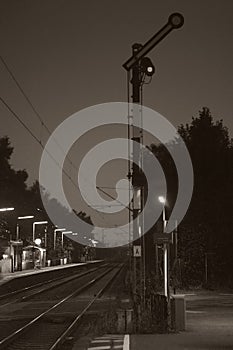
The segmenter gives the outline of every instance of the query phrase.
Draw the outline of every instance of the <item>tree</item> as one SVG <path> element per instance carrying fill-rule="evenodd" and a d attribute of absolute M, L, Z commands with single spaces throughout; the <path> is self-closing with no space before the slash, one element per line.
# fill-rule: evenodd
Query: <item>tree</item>
<path fill-rule="evenodd" d="M 193 117 L 190 124 L 182 125 L 177 130 L 185 142 L 190 154 L 194 171 L 194 187 L 193 196 L 189 208 L 185 217 L 179 226 L 179 257 L 181 261 L 182 273 L 182 282 L 187 285 L 204 283 L 206 270 L 206 256 L 209 260 L 208 269 L 208 283 L 223 283 L 227 281 L 233 285 L 232 273 L 233 265 L 233 257 L 232 253 L 233 239 L 232 231 L 233 229 L 233 217 L 231 211 L 233 200 L 233 189 L 232 185 L 233 181 L 233 143 L 229 136 L 228 130 L 223 124 L 223 120 L 214 121 L 209 109 L 205 107 L 199 112 L 199 117 Z M 152 145 L 151 148 L 153 152 L 157 157 L 162 165 L 165 172 L 168 185 L 168 193 L 169 211 L 171 211 L 175 201 L 178 187 L 178 180 L 173 161 L 166 151 L 164 146 L 160 145 Z"/>
<path fill-rule="evenodd" d="M 1 195 L 0 200 L 0 208 L 9 207 L 20 208 L 21 212 L 16 210 L 7 215 L 8 214 L 2 214 L 0 218 L 1 226 L 2 230 L 2 234 L 6 234 L 6 229 L 9 228 L 12 234 L 14 234 L 16 222 L 17 215 L 22 215 L 27 205 L 28 198 L 28 194 L 26 182 L 28 175 L 25 170 L 21 170 L 15 171 L 12 167 L 10 163 L 10 159 L 12 155 L 13 151 L 13 147 L 11 145 L 8 137 L 0 138 L 0 191 Z"/>
<path fill-rule="evenodd" d="M 47 240 L 48 258 L 55 258 L 62 257 L 66 250 L 71 250 L 73 258 L 77 261 L 79 256 L 82 249 L 80 242 L 84 245 L 86 245 L 90 243 L 89 239 L 93 238 L 92 229 L 88 230 L 88 232 L 81 227 L 77 227 L 76 221 L 74 221 L 73 213 L 79 217 L 83 222 L 86 222 L 92 226 L 93 224 L 91 218 L 85 212 L 81 211 L 77 211 L 73 209 L 72 213 L 65 207 L 60 204 L 55 198 L 50 198 L 50 196 L 40 185 L 38 181 L 35 182 L 30 189 L 30 200 L 31 206 L 35 208 L 39 208 L 39 212 L 36 216 L 41 215 L 41 220 L 46 220 L 49 222 L 47 236 L 48 234 Z M 65 227 L 67 231 L 79 232 L 77 236 L 73 236 L 73 239 L 66 240 L 65 238 L 63 248 L 61 242 L 61 234 L 57 235 L 56 251 L 54 251 L 54 230 L 57 224 L 59 228 L 60 227 Z M 41 196 L 41 191 L 43 196 L 43 200 L 47 203 L 46 206 L 48 206 L 52 212 L 56 212 L 57 216 L 60 220 L 60 222 L 52 222 L 49 217 L 44 208 Z M 68 222 L 70 226 L 64 223 L 63 217 L 66 218 L 65 222 Z"/>
<path fill-rule="evenodd" d="M 44 208 L 41 196 L 41 190 L 39 182 L 35 181 L 31 187 L 28 187 L 26 183 L 28 176 L 27 172 L 24 170 L 15 171 L 10 164 L 10 160 L 13 152 L 13 148 L 11 145 L 8 137 L 2 137 L 0 141 L 0 208 L 7 207 L 14 207 L 15 211 L 4 214 L 0 212 L 0 235 L 8 239 L 16 239 L 16 232 L 17 216 L 34 215 L 34 221 L 48 221 L 47 230 L 47 241 L 48 257 L 53 248 L 53 232 L 57 223 L 52 223 Z M 70 215 L 70 222 L 72 225 L 72 218 L 71 213 L 53 198 L 50 198 L 48 193 L 42 190 L 44 194 L 44 198 L 49 204 L 49 206 L 58 212 L 60 217 L 64 215 L 69 218 Z M 24 242 L 24 246 L 32 243 L 32 223 L 30 220 L 26 220 L 21 224 L 20 237 Z M 85 213 L 81 211 L 79 212 L 74 211 L 74 213 L 84 221 L 92 225 L 91 218 Z M 87 238 L 92 238 L 91 231 L 87 233 Z M 42 239 L 46 236 L 42 233 Z M 68 226 L 66 230 L 70 230 Z"/>
<path fill-rule="evenodd" d="M 0 139 L 0 165 L 1 163 L 0 172 L 0 193 L 1 191 L 0 205 L 1 207 L 10 206 L 14 207 L 20 201 L 22 204 L 22 195 L 24 195 L 26 190 L 26 182 L 28 175 L 26 171 L 24 170 L 15 171 L 12 167 L 10 163 L 10 158 L 13 152 L 13 148 L 10 144 L 9 137 L 5 137 Z"/>
<path fill-rule="evenodd" d="M 194 190 L 192 200 L 186 216 L 179 228 L 180 234 L 180 240 L 181 255 L 185 261 L 196 251 L 193 258 L 190 262 L 186 275 L 190 274 L 199 259 L 199 268 L 196 268 L 196 275 L 199 274 L 199 280 L 201 280 L 200 271 L 202 272 L 202 280 L 205 273 L 205 258 L 206 254 L 212 255 L 212 266 L 208 266 L 209 283 L 223 282 L 230 279 L 232 275 L 233 262 L 231 249 L 233 242 L 233 237 L 231 233 L 233 228 L 233 219 L 231 211 L 233 200 L 233 190 L 232 186 L 233 180 L 233 144 L 227 129 L 223 124 L 222 120 L 214 121 L 209 109 L 205 107 L 199 113 L 198 117 L 192 118 L 192 122 L 188 125 L 181 125 L 178 130 L 185 142 L 189 150 L 193 165 L 194 173 Z M 192 233 L 190 249 L 185 241 L 189 239 L 190 231 L 194 232 Z"/>

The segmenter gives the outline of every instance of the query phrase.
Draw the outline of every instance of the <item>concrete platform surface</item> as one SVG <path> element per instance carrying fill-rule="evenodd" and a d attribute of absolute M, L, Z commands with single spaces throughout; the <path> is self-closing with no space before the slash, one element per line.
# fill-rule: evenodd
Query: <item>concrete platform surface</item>
<path fill-rule="evenodd" d="M 180 333 L 160 334 L 124 335 L 123 350 L 133 350 L 225 350 L 223 349 L 233 350 L 233 293 L 201 291 L 201 292 L 185 294 L 186 304 L 186 330 Z M 109 335 L 105 338 L 86 339 L 76 343 L 72 350 L 94 350 L 115 349 L 111 346 L 123 345 L 111 342 L 113 335 Z"/>
<path fill-rule="evenodd" d="M 170 334 L 144 335 L 134 335 L 130 336 L 130 349 L 133 350 L 188 350 L 220 350 L 229 349 L 233 350 L 233 294 L 229 293 L 204 292 L 195 294 L 186 295 L 187 306 L 186 317 L 186 331 L 178 333 Z"/>
<path fill-rule="evenodd" d="M 84 337 L 75 343 L 75 345 L 73 346 L 72 350 L 129 350 L 129 337 L 128 335 L 116 334 L 117 335 L 112 334 L 109 334 L 97 337 L 96 337 L 92 339 L 88 339 L 88 337 Z"/>
<path fill-rule="evenodd" d="M 9 281 L 13 279 L 21 277 L 30 275 L 37 274 L 50 271 L 61 269 L 69 268 L 77 266 L 81 266 L 84 265 L 98 262 L 98 260 L 96 261 L 91 261 L 79 263 L 73 263 L 69 264 L 52 266 L 48 267 L 44 267 L 39 269 L 33 269 L 29 270 L 17 271 L 13 273 L 0 274 L 0 285 Z"/>

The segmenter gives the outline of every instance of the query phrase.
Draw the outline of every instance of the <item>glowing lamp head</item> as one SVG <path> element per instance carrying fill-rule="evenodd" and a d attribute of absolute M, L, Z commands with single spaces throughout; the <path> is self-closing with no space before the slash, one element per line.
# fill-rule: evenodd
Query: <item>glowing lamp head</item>
<path fill-rule="evenodd" d="M 39 238 L 35 239 L 35 244 L 39 246 L 40 246 L 42 241 L 40 240 L 42 239 Z"/>
<path fill-rule="evenodd" d="M 158 199 L 160 203 L 165 204 L 166 200 L 167 199 L 163 196 L 159 196 Z"/>

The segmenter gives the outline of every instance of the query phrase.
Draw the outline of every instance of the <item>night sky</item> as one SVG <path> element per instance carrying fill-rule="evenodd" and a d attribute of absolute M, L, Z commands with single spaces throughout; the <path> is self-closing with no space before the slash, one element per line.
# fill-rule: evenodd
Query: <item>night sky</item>
<path fill-rule="evenodd" d="M 83 108 L 99 103 L 117 101 L 126 101 L 126 72 L 121 66 L 131 54 L 131 45 L 136 42 L 144 43 L 166 23 L 169 15 L 174 12 L 183 13 L 186 22 L 182 28 L 171 33 L 149 55 L 157 68 L 151 84 L 144 88 L 144 104 L 158 111 L 176 126 L 191 121 L 191 117 L 197 115 L 202 106 L 208 106 L 216 118 L 222 118 L 233 136 L 232 101 L 232 68 L 233 56 L 232 43 L 233 23 L 232 19 L 233 5 L 232 0 L 216 1 L 211 0 L 199 1 L 175 0 L 115 1 L 103 0 L 95 1 L 67 0 L 33 1 L 1 0 L 0 5 L 0 34 L 1 54 L 32 103 L 51 131 L 69 116 Z M 42 150 L 29 134 L 12 116 L 2 104 L 0 104 L 1 125 L 0 136 L 8 135 L 15 149 L 12 164 L 17 169 L 26 169 L 30 175 L 29 184 L 38 177 L 38 168 Z M 0 94 L 44 144 L 48 135 L 1 62 L 0 63 Z"/>

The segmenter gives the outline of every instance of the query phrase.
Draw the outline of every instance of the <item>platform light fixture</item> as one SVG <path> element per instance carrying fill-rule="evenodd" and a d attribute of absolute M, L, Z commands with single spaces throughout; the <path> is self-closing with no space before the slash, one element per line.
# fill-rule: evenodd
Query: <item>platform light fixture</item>
<path fill-rule="evenodd" d="M 55 229 L 54 230 L 54 251 L 56 248 L 56 236 L 57 232 L 61 232 L 66 231 L 66 228 L 57 228 Z"/>
<path fill-rule="evenodd" d="M 10 207 L 6 208 L 0 208 L 0 212 L 12 211 L 15 209 L 13 207 Z"/>
<path fill-rule="evenodd" d="M 37 222 L 33 222 L 33 235 L 32 239 L 33 237 L 33 243 L 35 240 L 35 231 L 36 225 L 39 225 L 48 224 L 48 221 L 35 221 Z"/>

